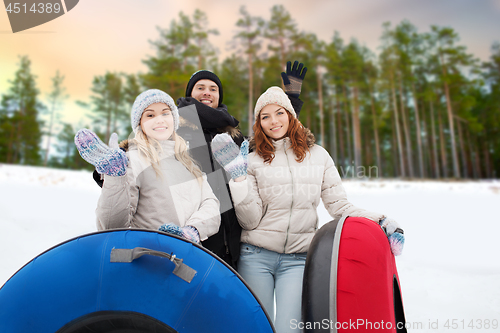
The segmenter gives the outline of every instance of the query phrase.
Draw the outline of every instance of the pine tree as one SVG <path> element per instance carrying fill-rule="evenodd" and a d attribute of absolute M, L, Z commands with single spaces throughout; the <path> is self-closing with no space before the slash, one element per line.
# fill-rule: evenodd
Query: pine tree
<path fill-rule="evenodd" d="M 253 110 L 251 110 L 252 117 L 252 121 L 248 122 L 247 106 L 248 108 L 248 82 L 247 77 L 248 73 L 246 67 L 246 61 L 242 58 L 234 54 L 232 56 L 225 59 L 222 63 L 218 72 L 218 75 L 221 81 L 229 93 L 224 99 L 224 103 L 227 107 L 230 114 L 240 121 L 239 127 L 242 132 L 249 132 L 253 124 Z"/>
<path fill-rule="evenodd" d="M 416 27 L 406 20 L 395 27 L 392 33 L 395 45 L 398 51 L 400 59 L 400 68 L 402 79 L 402 83 L 411 94 L 413 102 L 414 117 L 416 130 L 417 151 L 419 176 L 424 178 L 424 166 L 422 144 L 422 135 L 419 111 L 419 100 L 417 95 L 415 69 L 421 63 L 424 50 L 422 46 L 423 38 L 417 31 Z M 408 157 L 410 169 L 410 178 L 413 173 L 413 165 L 411 137 L 410 135 L 411 129 L 405 132 L 408 134 L 407 139 L 407 143 Z M 407 114 L 403 111 L 403 115 Z M 404 109 L 402 104 L 402 111 Z M 408 113 L 410 117 L 412 116 Z"/>
<path fill-rule="evenodd" d="M 50 165 L 58 168 L 73 169 L 80 169 L 93 170 L 94 168 L 91 164 L 87 163 L 80 155 L 74 143 L 74 138 L 76 130 L 71 124 L 67 123 L 61 123 L 61 130 L 57 136 L 56 150 L 58 153 L 58 158 L 52 157 Z M 79 128 L 85 127 L 87 126 L 79 126 Z"/>
<path fill-rule="evenodd" d="M 367 61 L 365 64 L 364 71 L 366 75 L 366 85 L 370 102 L 371 117 L 372 119 L 373 133 L 375 148 L 375 156 L 376 166 L 378 170 L 382 170 L 381 155 L 380 141 L 379 134 L 379 117 L 378 104 L 375 99 L 375 93 L 377 90 L 378 70 L 375 65 L 372 61 Z"/>
<path fill-rule="evenodd" d="M 216 50 L 214 46 L 208 41 L 209 35 L 220 35 L 217 29 L 209 29 L 208 19 L 206 15 L 202 10 L 196 9 L 194 13 L 192 18 L 193 30 L 193 36 L 195 48 L 195 54 L 197 58 L 197 69 L 204 69 L 209 62 L 210 59 L 216 57 Z"/>
<path fill-rule="evenodd" d="M 352 109 L 352 135 L 354 147 L 354 155 L 355 169 L 357 170 L 362 165 L 361 156 L 361 145 L 360 108 L 361 97 L 360 94 L 360 89 L 363 81 L 364 65 L 364 61 L 363 52 L 357 41 L 353 40 L 350 44 L 347 45 L 342 54 L 342 65 L 344 69 L 346 83 L 350 86 Z"/>
<path fill-rule="evenodd" d="M 219 34 L 217 30 L 208 28 L 208 20 L 204 12 L 196 10 L 192 19 L 181 11 L 179 14 L 179 20 L 172 20 L 169 27 L 165 29 L 158 28 L 160 35 L 159 40 L 150 43 L 156 48 L 156 55 L 148 58 L 142 61 L 148 68 L 148 72 L 140 76 L 143 86 L 148 89 L 153 88 L 159 89 L 165 91 L 175 99 L 185 94 L 185 88 L 192 74 L 197 70 L 204 69 L 213 70 L 210 66 L 214 63 L 215 49 L 208 40 L 209 35 Z M 209 68 L 202 68 L 199 66 L 206 66 Z"/>
<path fill-rule="evenodd" d="M 490 178 L 498 178 L 500 174 L 500 90 L 500 42 L 494 42 L 491 48 L 491 52 L 490 61 L 483 64 L 484 73 L 484 77 L 489 87 L 490 93 L 483 98 L 481 103 L 473 111 L 476 115 L 482 111 L 486 137 L 485 142 L 487 146 L 486 151 L 490 156 L 491 171 Z"/>
<path fill-rule="evenodd" d="M 253 118 L 254 82 L 254 63 L 257 59 L 257 53 L 261 47 L 261 42 L 262 30 L 265 23 L 263 19 L 259 17 L 254 17 L 249 14 L 245 6 L 240 6 L 240 12 L 241 18 L 239 18 L 236 24 L 241 30 L 233 37 L 238 40 L 241 52 L 247 55 L 248 85 L 248 105 L 247 124 L 253 124 L 254 120 Z M 250 125 L 247 130 L 248 136 L 252 135 L 252 126 Z"/>
<path fill-rule="evenodd" d="M 129 122 L 130 111 L 123 106 L 125 101 L 124 97 L 122 77 L 120 74 L 107 72 L 104 76 L 95 76 L 93 80 L 91 90 L 94 94 L 90 97 L 91 103 L 79 102 L 80 105 L 91 109 L 92 112 L 90 116 L 94 131 L 104 133 L 104 142 L 108 142 L 110 136 L 113 132 L 117 132 L 120 138 L 129 133 L 123 133 L 122 127 L 125 122 Z"/>
<path fill-rule="evenodd" d="M 35 83 L 36 76 L 31 73 L 31 62 L 27 56 L 20 57 L 19 68 L 16 72 L 14 80 L 9 81 L 10 85 L 7 94 L 3 95 L 0 108 L 0 161 L 14 164 L 35 165 L 39 165 L 41 161 L 40 146 L 42 134 L 41 131 L 42 122 L 38 120 L 38 115 L 43 106 L 38 100 L 39 91 Z"/>
<path fill-rule="evenodd" d="M 311 33 L 298 33 L 293 36 L 294 45 L 293 43 L 292 51 L 289 56 L 291 60 L 296 59 L 305 64 L 308 69 L 306 80 L 303 84 L 303 88 L 301 94 L 301 98 L 304 102 L 304 111 L 301 113 L 306 115 L 306 126 L 317 134 L 317 143 L 327 149 L 328 140 L 326 139 L 324 119 L 324 97 L 325 92 L 324 79 L 324 71 L 327 61 L 325 55 L 326 43 L 318 39 L 316 35 Z"/>
<path fill-rule="evenodd" d="M 383 78 L 386 88 L 389 92 L 390 107 L 393 111 L 394 117 L 393 116 L 394 130 L 393 134 L 395 137 L 393 142 L 396 142 L 398 155 L 399 167 L 399 176 L 406 177 L 406 169 L 403 148 L 403 144 L 401 132 L 396 91 L 396 74 L 398 62 L 397 52 L 393 45 L 392 46 L 388 40 L 389 35 L 386 31 L 381 39 L 384 41 L 384 48 L 379 57 L 380 66 L 383 74 Z M 389 23 L 385 23 L 384 27 L 387 31 L 390 25 Z"/>
<path fill-rule="evenodd" d="M 62 85 L 65 77 L 60 75 L 59 71 L 57 71 L 55 76 L 52 79 L 52 90 L 48 96 L 49 106 L 48 113 L 49 111 L 49 119 L 48 128 L 46 133 L 47 139 L 44 161 L 44 166 L 47 166 L 50 151 L 51 141 L 54 129 L 54 123 L 60 120 L 60 115 L 59 113 L 61 105 L 64 99 L 65 99 L 69 96 L 65 94 L 65 89 Z"/>
<path fill-rule="evenodd" d="M 269 49 L 275 52 L 278 56 L 280 68 L 285 68 L 288 57 L 288 55 L 291 51 L 293 37 L 297 34 L 296 24 L 289 13 L 283 5 L 274 5 L 271 10 L 271 17 L 268 23 L 265 35 L 271 42 Z"/>
<path fill-rule="evenodd" d="M 446 102 L 446 107 L 450 136 L 451 154 L 453 170 L 453 176 L 458 179 L 460 176 L 456 138 L 454 112 L 453 107 L 454 101 L 451 90 L 456 87 L 460 80 L 462 75 L 460 70 L 472 66 L 476 60 L 471 55 L 466 53 L 466 48 L 456 44 L 459 38 L 457 33 L 451 28 L 441 28 L 437 26 L 431 26 L 431 32 L 427 38 L 433 51 L 431 56 L 434 60 L 433 63 L 436 64 L 435 73 L 441 82 L 443 87 L 443 91 Z"/>
<path fill-rule="evenodd" d="M 341 55 L 343 47 L 343 41 L 337 32 L 335 32 L 331 42 L 325 46 L 325 61 L 324 65 L 326 70 L 325 78 L 331 89 L 333 96 L 329 95 L 332 102 L 330 116 L 330 142 L 331 152 L 336 162 L 339 166 L 344 164 L 344 141 L 342 123 L 341 96 L 340 90 L 342 83 L 342 78 Z"/>

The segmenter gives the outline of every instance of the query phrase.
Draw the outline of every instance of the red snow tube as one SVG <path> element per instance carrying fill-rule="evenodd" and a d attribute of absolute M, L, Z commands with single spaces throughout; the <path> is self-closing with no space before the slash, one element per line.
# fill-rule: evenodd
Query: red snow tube
<path fill-rule="evenodd" d="M 333 221 L 320 228 L 313 240 L 308 255 L 304 277 L 303 300 L 303 320 L 305 332 L 406 332 L 404 314 L 395 260 L 385 234 L 379 226 L 369 219 L 356 217 L 350 217 L 339 222 Z"/>

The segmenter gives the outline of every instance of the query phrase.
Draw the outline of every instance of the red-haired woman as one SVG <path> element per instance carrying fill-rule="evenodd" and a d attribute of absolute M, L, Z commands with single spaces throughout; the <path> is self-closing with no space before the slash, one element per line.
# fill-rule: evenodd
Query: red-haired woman
<path fill-rule="evenodd" d="M 230 187 L 237 216 L 242 227 L 241 248 L 238 271 L 257 295 L 270 316 L 274 317 L 274 294 L 276 294 L 276 314 L 275 325 L 277 332 L 297 332 L 296 328 L 301 327 L 301 303 L 302 281 L 307 251 L 318 226 L 317 207 L 321 198 L 331 217 L 339 218 L 343 215 L 366 217 L 378 223 L 382 220 L 394 222 L 383 215 L 357 208 L 348 201 L 338 172 L 330 155 L 324 148 L 314 143 L 314 135 L 300 123 L 285 93 L 278 87 L 272 87 L 259 97 L 255 107 L 254 137 L 249 144 L 254 151 L 248 155 L 248 145 L 244 143 L 241 150 L 224 134 L 217 136 L 212 142 L 213 155 L 231 175 Z M 404 240 L 400 237 L 400 246 Z"/>

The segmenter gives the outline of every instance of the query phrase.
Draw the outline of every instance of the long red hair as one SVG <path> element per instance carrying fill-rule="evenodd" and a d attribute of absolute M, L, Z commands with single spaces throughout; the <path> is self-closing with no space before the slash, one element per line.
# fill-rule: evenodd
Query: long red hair
<path fill-rule="evenodd" d="M 309 149 L 307 142 L 307 135 L 305 129 L 299 121 L 291 113 L 287 111 L 289 122 L 288 130 L 285 136 L 290 138 L 292 150 L 296 156 L 296 161 L 300 163 L 304 160 Z M 256 153 L 263 158 L 265 163 L 270 164 L 275 157 L 274 153 L 275 149 L 270 138 L 266 135 L 262 129 L 260 116 L 258 116 L 253 126 L 255 146 L 256 144 Z"/>

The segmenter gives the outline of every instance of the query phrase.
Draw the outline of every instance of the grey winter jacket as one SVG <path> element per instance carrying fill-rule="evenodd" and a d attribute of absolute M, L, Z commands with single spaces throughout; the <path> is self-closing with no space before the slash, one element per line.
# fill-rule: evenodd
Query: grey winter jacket
<path fill-rule="evenodd" d="M 157 176 L 151 165 L 144 157 L 140 156 L 136 144 L 131 140 L 126 154 L 129 160 L 126 175 L 119 177 L 106 176 L 96 211 L 97 219 L 97 229 L 102 230 L 120 228 L 137 228 L 157 230 L 162 224 L 171 223 L 181 226 L 191 225 L 198 230 L 201 240 L 205 240 L 219 230 L 220 221 L 219 202 L 213 193 L 204 175 L 201 187 L 198 181 L 174 155 L 174 141 L 168 140 L 160 142 L 164 151 L 160 155 L 160 169 L 162 173 L 161 177 Z"/>
<path fill-rule="evenodd" d="M 331 157 L 325 149 L 320 146 L 311 144 L 310 151 L 301 163 L 296 161 L 296 156 L 290 146 L 290 138 L 273 141 L 275 149 L 275 156 L 270 165 L 266 164 L 262 158 L 254 152 L 249 154 L 248 167 L 248 176 L 244 181 L 238 182 L 230 181 L 230 187 L 238 219 L 243 229 L 241 241 L 247 243 L 280 253 L 294 253 L 307 252 L 312 239 L 318 227 L 317 207 L 321 198 L 327 210 L 333 218 L 337 218 L 345 215 L 369 218 L 377 223 L 384 215 L 367 211 L 356 207 L 348 201 L 338 172 Z"/>

